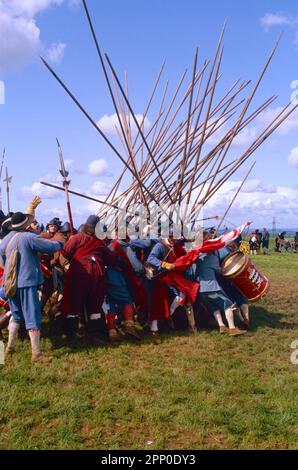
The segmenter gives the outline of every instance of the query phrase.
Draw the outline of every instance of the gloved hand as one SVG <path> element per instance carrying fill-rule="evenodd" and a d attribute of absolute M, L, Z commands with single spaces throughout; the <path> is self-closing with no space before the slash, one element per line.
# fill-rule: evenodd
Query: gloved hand
<path fill-rule="evenodd" d="M 161 263 L 161 268 L 164 269 L 171 271 L 175 269 L 175 265 L 171 263 L 165 262 L 165 261 Z"/>
<path fill-rule="evenodd" d="M 24 212 L 27 214 L 31 214 L 29 215 L 35 216 L 35 210 L 40 203 L 42 202 L 40 197 L 39 196 L 35 196 L 30 203 L 26 211 Z"/>

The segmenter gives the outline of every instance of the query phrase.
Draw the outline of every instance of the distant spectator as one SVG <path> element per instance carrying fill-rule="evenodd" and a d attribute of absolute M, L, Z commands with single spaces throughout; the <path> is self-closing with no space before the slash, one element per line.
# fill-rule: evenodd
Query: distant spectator
<path fill-rule="evenodd" d="M 297 253 L 298 250 L 298 232 L 296 232 L 294 239 L 294 248 Z"/>
<path fill-rule="evenodd" d="M 281 252 L 281 248 L 284 246 L 285 240 L 285 236 L 286 232 L 280 232 L 282 233 L 278 233 L 277 237 L 275 239 L 275 251 L 277 252 Z"/>
<path fill-rule="evenodd" d="M 255 231 L 251 234 L 249 241 L 250 249 L 250 254 L 252 255 L 256 255 L 260 245 L 259 241 L 259 237 L 257 235 Z"/>
<path fill-rule="evenodd" d="M 259 243 L 260 246 L 262 238 L 262 233 L 258 230 L 260 229 L 256 229 L 255 233 L 258 239 Z"/>
<path fill-rule="evenodd" d="M 263 249 L 263 254 L 268 254 L 269 248 L 270 235 L 266 228 L 264 227 L 262 231 L 261 245 Z"/>

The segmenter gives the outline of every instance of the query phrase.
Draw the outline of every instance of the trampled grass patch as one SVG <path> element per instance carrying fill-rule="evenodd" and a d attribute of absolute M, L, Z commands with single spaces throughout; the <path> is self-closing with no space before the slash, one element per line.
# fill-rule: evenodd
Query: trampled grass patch
<path fill-rule="evenodd" d="M 267 256 L 259 255 L 254 258 L 255 263 L 270 279 L 271 287 L 268 296 L 251 308 L 252 330 L 243 337 L 230 338 L 213 331 L 201 330 L 197 336 L 186 333 L 165 334 L 159 343 L 147 338 L 143 343 L 128 342 L 111 347 L 101 339 L 94 339 L 89 347 L 86 337 L 77 344 L 62 345 L 48 337 L 43 340 L 43 348 L 55 355 L 55 360 L 48 366 L 30 364 L 30 346 L 27 340 L 18 343 L 17 354 L 0 371 L 0 417 L 1 449 L 292 449 L 298 448 L 298 367 L 290 363 L 291 343 L 298 338 L 297 283 L 298 255 L 285 253 L 279 254 L 272 253 Z"/>

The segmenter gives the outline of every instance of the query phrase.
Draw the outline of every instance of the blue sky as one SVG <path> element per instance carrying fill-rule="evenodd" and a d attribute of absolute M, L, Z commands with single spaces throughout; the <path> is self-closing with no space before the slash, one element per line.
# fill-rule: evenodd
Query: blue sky
<path fill-rule="evenodd" d="M 114 182 L 122 167 L 118 160 L 41 63 L 38 57 L 41 53 L 76 94 L 97 122 L 103 115 L 112 115 L 114 111 L 106 87 L 81 3 L 73 0 L 0 0 L 0 32 L 4 40 L 0 47 L 0 78 L 5 84 L 5 104 L 0 106 L 0 149 L 5 146 L 7 154 L 6 162 L 13 177 L 11 198 L 13 210 L 24 210 L 32 193 L 41 191 L 36 183 L 45 177 L 52 180 L 58 176 L 58 163 L 56 137 L 60 139 L 65 159 L 70 160 L 72 187 L 100 195 Z M 227 87 L 237 79 L 256 79 L 280 32 L 285 31 L 282 41 L 256 97 L 255 104 L 259 104 L 273 94 L 279 95 L 271 110 L 288 103 L 291 96 L 291 82 L 298 79 L 298 9 L 296 1 L 258 0 L 238 2 L 231 0 L 216 1 L 176 0 L 111 0 L 107 1 L 89 0 L 88 4 L 102 49 L 107 52 L 120 76 L 127 70 L 129 80 L 130 96 L 135 112 L 142 113 L 161 64 L 166 58 L 166 65 L 163 83 L 169 78 L 172 91 L 186 66 L 191 70 L 195 47 L 199 47 L 199 61 L 212 56 L 223 21 L 228 19 L 223 64 L 223 87 Z M 256 154 L 257 164 L 244 194 L 240 196 L 228 219 L 238 224 L 244 218 L 254 219 L 255 223 L 271 225 L 273 214 L 281 226 L 296 227 L 298 223 L 298 137 L 298 114 L 282 130 L 274 135 Z M 44 222 L 55 213 L 65 218 L 64 199 L 43 190 L 39 216 Z M 210 212 L 222 213 L 241 179 L 241 171 L 211 205 Z M 73 197 L 72 202 L 77 223 L 81 222 L 94 208 L 85 201 Z M 89 168 L 90 163 L 99 160 L 99 164 Z M 148 118 L 154 120 L 154 111 Z"/>

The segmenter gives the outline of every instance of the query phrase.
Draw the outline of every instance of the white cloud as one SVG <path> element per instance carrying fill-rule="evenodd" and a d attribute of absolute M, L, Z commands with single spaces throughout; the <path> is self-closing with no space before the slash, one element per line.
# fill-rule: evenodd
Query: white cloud
<path fill-rule="evenodd" d="M 88 167 L 89 173 L 93 176 L 98 176 L 109 175 L 108 166 L 108 164 L 106 160 L 102 159 L 98 159 L 91 162 Z"/>
<path fill-rule="evenodd" d="M 261 26 L 263 27 L 265 31 L 268 31 L 271 27 L 275 26 L 290 25 L 295 25 L 297 22 L 297 18 L 292 16 L 278 13 L 266 13 L 260 20 Z"/>
<path fill-rule="evenodd" d="M 49 221 L 55 217 L 58 217 L 62 222 L 68 220 L 68 217 L 67 210 L 56 207 L 49 207 L 45 208 L 44 209 L 42 205 L 39 205 L 37 211 L 36 215 L 39 223 L 42 224 L 42 222 L 45 226 Z"/>
<path fill-rule="evenodd" d="M 20 67 L 31 61 L 37 53 L 40 47 L 40 30 L 36 25 L 34 20 L 22 17 L 11 17 L 0 10 L 0 25 L 1 37 L 6 39 L 0 41 L 0 72 Z"/>
<path fill-rule="evenodd" d="M 116 125 L 119 130 L 120 128 L 118 118 L 116 113 L 109 115 L 105 114 L 105 115 L 101 117 L 97 123 L 97 124 L 102 131 L 108 134 L 112 134 L 115 135 L 117 134 L 116 127 Z M 132 117 L 130 118 L 131 130 L 132 134 L 135 135 L 137 131 L 137 127 L 134 122 Z M 136 114 L 135 116 L 139 125 L 141 125 L 143 120 L 143 115 L 141 114 Z M 149 119 L 145 116 L 144 123 L 144 128 L 145 130 L 149 128 L 150 127 L 150 123 Z M 127 117 L 127 123 L 128 121 L 128 115 Z"/>
<path fill-rule="evenodd" d="M 108 194 L 112 188 L 112 185 L 102 181 L 95 181 L 91 187 L 91 190 L 93 194 L 103 196 L 109 195 Z"/>
<path fill-rule="evenodd" d="M 45 53 L 46 58 L 51 62 L 55 64 L 59 64 L 62 60 L 63 58 L 66 45 L 65 43 L 59 42 L 60 43 L 55 43 L 50 46 L 51 47 L 47 49 Z"/>
<path fill-rule="evenodd" d="M 234 139 L 232 143 L 232 146 L 236 147 L 247 146 L 251 144 L 255 139 L 257 136 L 257 130 L 256 128 L 252 126 L 253 127 L 245 127 Z"/>
<path fill-rule="evenodd" d="M 246 127 L 237 134 L 233 140 L 231 145 L 233 148 L 237 148 L 241 147 L 248 146 L 254 141 L 257 136 L 257 129 L 253 126 L 249 126 L 251 127 Z M 223 124 L 216 132 L 210 136 L 206 142 L 206 144 L 213 146 L 217 145 L 225 136 L 229 131 L 233 125 L 228 126 L 227 124 Z"/>
<path fill-rule="evenodd" d="M 81 3 L 81 0 L 68 0 L 68 4 L 69 8 L 74 9 L 78 7 Z"/>
<path fill-rule="evenodd" d="M 85 173 L 85 171 L 83 168 L 77 167 L 74 160 L 72 159 L 66 159 L 64 162 L 67 170 L 71 170 L 71 173 L 80 174 L 80 175 Z"/>
<path fill-rule="evenodd" d="M 280 135 L 284 136 L 290 133 L 290 132 L 298 129 L 298 109 L 296 109 L 279 127 L 275 132 Z M 257 125 L 263 128 L 271 123 L 270 122 L 282 111 L 283 107 L 279 106 L 277 107 L 269 107 L 264 111 L 260 114 L 256 120 Z M 291 110 L 289 108 L 287 111 Z"/>
<path fill-rule="evenodd" d="M 39 182 L 43 181 L 61 186 L 62 182 L 61 176 L 56 176 L 48 174 L 41 177 L 39 181 L 36 181 L 31 184 L 31 186 L 25 186 L 21 191 L 22 197 L 26 197 L 30 198 L 33 196 L 37 195 L 41 197 L 41 199 L 54 199 L 62 197 L 63 192 L 50 187 L 44 185 Z"/>
<path fill-rule="evenodd" d="M 298 168 L 298 147 L 296 147 L 292 149 L 288 158 L 288 161 L 289 165 L 294 167 Z"/>
<path fill-rule="evenodd" d="M 61 192 L 59 191 L 41 184 L 40 182 L 35 182 L 30 186 L 25 186 L 22 191 L 22 195 L 29 198 L 36 195 L 40 196 L 43 199 L 56 199 L 57 197 L 61 197 Z"/>
<path fill-rule="evenodd" d="M 237 197 L 227 217 L 228 221 L 231 221 L 236 224 L 240 223 L 246 220 L 253 220 L 254 226 L 267 224 L 270 227 L 273 217 L 277 218 L 280 227 L 287 227 L 297 225 L 298 215 L 298 187 L 276 186 L 277 187 L 262 185 L 259 180 L 249 180 Z M 242 181 L 229 181 L 224 184 L 222 188 L 218 191 L 206 205 L 204 215 L 211 213 L 221 216 L 225 211 L 240 185 Z"/>
<path fill-rule="evenodd" d="M 251 179 L 246 181 L 242 189 L 242 192 L 249 193 L 253 193 L 257 192 L 262 193 L 274 193 L 276 192 L 276 188 L 274 186 L 270 185 L 265 185 L 258 179 Z"/>
<path fill-rule="evenodd" d="M 277 13 L 267 13 L 260 19 L 260 23 L 264 30 L 267 32 L 273 27 L 278 26 L 282 27 L 288 26 L 293 28 L 298 26 L 298 16 L 292 16 L 287 14 Z M 293 43 L 297 48 L 298 45 L 298 31 L 296 31 Z"/>
<path fill-rule="evenodd" d="M 44 10 L 53 5 L 61 5 L 64 0 L 0 0 L 0 9 L 7 10 L 11 15 L 20 16 L 27 16 L 32 18 L 37 14 Z"/>
<path fill-rule="evenodd" d="M 1 73 L 21 67 L 35 59 L 42 49 L 46 50 L 49 58 L 53 62 L 57 62 L 62 59 L 65 44 L 61 43 L 53 44 L 47 51 L 42 44 L 40 37 L 40 30 L 36 22 L 36 15 L 51 6 L 62 4 L 64 0 L 0 0 L 0 28 L 2 40 L 0 42 L 0 71 Z"/>
<path fill-rule="evenodd" d="M 66 169 L 72 168 L 74 164 L 74 160 L 70 159 L 66 159 L 64 162 Z"/>
<path fill-rule="evenodd" d="M 280 106 L 269 107 L 259 114 L 253 122 L 253 125 L 246 127 L 238 134 L 237 134 L 232 143 L 232 148 L 244 147 L 248 147 L 258 136 L 268 126 L 269 126 L 284 108 L 285 107 Z M 298 130 L 298 107 L 287 118 L 273 133 L 280 136 L 287 136 L 290 132 Z M 230 129 L 231 126 L 229 126 L 225 123 L 208 139 L 206 143 L 213 146 L 217 144 L 227 133 Z M 289 112 L 291 108 L 289 107 L 286 112 Z M 290 106 L 294 106 L 294 103 Z"/>

